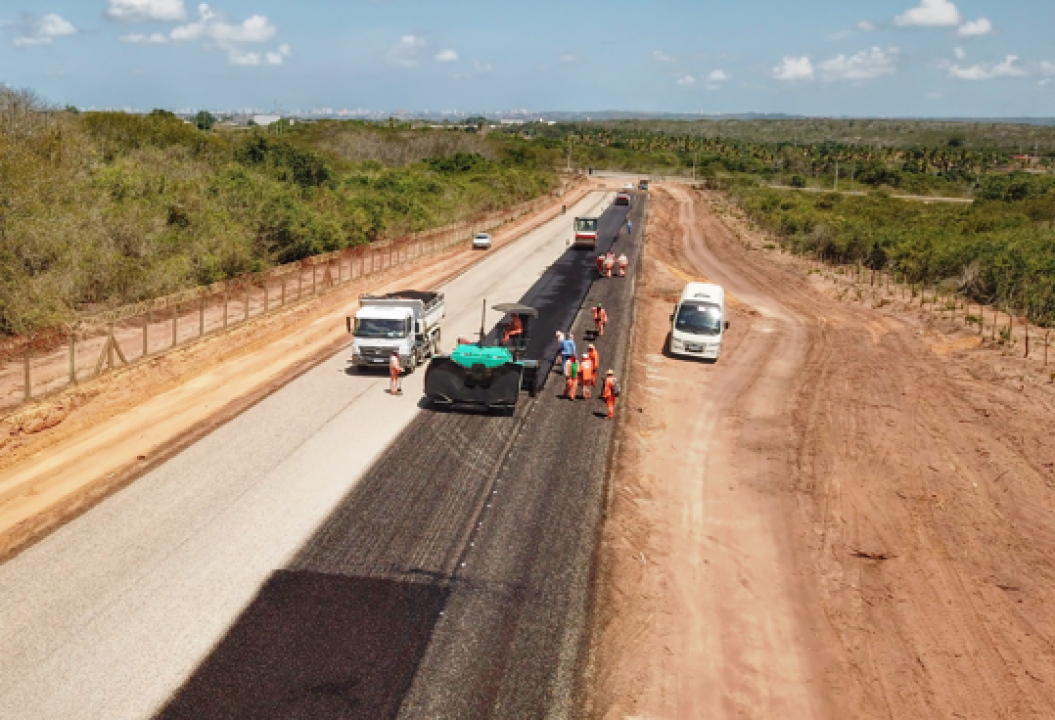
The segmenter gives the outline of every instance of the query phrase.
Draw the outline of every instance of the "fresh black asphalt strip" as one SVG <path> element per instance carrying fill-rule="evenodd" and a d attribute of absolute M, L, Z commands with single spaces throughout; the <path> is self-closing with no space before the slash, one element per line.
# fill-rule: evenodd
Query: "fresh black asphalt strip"
<path fill-rule="evenodd" d="M 614 424 L 605 420 L 603 402 L 561 400 L 562 382 L 550 382 L 535 400 L 524 396 L 512 417 L 452 412 L 422 412 L 380 458 L 287 567 L 276 571 L 221 641 L 162 710 L 158 718 L 291 718 L 376 720 L 386 718 L 455 719 L 572 717 L 577 709 L 576 685 L 581 669 L 594 550 L 604 505 L 606 464 Z M 635 193 L 633 239 L 626 234 L 627 209 L 613 206 L 601 217 L 601 252 L 611 246 L 630 257 L 630 276 L 596 281 L 595 253 L 569 249 L 520 301 L 539 309 L 528 357 L 545 357 L 548 371 L 555 353 L 555 331 L 572 329 L 580 343 L 593 322 L 587 308 L 603 301 L 611 320 L 604 337 L 596 340 L 602 372 L 610 367 L 624 376 L 634 289 L 647 198 Z"/>

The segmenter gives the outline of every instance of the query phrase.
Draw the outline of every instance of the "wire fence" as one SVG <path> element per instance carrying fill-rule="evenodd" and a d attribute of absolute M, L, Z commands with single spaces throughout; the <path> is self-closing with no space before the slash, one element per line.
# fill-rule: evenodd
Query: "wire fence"
<path fill-rule="evenodd" d="M 870 301 L 873 306 L 896 305 L 919 312 L 926 320 L 946 323 L 946 329 L 961 328 L 969 334 L 996 344 L 1006 355 L 1017 355 L 1032 360 L 1047 370 L 1050 360 L 1055 360 L 1053 329 L 1050 325 L 1035 321 L 1027 310 L 1006 305 L 985 304 L 969 297 L 954 287 L 945 287 L 940 283 L 909 282 L 900 273 L 874 270 L 859 264 L 842 264 L 824 263 L 826 277 L 839 289 L 836 295 L 840 300 Z"/>
<path fill-rule="evenodd" d="M 568 190 L 567 186 L 556 192 L 519 205 L 432 230 L 316 256 L 254 274 L 243 275 L 218 283 L 82 317 L 69 325 L 0 341 L 0 417 L 33 400 L 38 400 L 109 372 L 165 353 L 331 291 L 355 280 L 385 271 L 466 242 L 477 232 L 487 232 L 545 206 Z"/>

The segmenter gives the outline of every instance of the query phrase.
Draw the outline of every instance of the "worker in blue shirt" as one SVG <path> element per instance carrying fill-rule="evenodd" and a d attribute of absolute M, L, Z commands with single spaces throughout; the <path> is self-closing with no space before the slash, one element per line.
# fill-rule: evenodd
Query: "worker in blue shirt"
<path fill-rule="evenodd" d="M 569 332 L 565 339 L 561 342 L 562 368 L 569 358 L 576 358 L 577 356 L 576 347 L 573 334 Z"/>

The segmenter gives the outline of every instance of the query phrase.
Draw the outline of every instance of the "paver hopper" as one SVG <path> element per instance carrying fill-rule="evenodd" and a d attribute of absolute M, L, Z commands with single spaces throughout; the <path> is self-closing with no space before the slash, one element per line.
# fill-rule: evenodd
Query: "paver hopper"
<path fill-rule="evenodd" d="M 506 319 L 499 327 L 495 345 L 485 346 L 482 330 L 480 343 L 470 343 L 462 339 L 451 354 L 434 356 L 429 363 L 425 377 L 425 394 L 436 405 L 494 410 L 508 410 L 514 408 L 522 390 L 527 390 L 531 396 L 535 395 L 538 377 L 538 360 L 524 358 L 533 319 L 538 318 L 535 308 L 517 304 L 496 305 L 492 309 L 505 313 Z"/>

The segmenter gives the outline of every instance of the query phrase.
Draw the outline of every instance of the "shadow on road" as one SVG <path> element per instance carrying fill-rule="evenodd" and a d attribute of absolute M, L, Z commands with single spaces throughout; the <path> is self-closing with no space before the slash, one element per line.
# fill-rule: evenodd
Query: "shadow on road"
<path fill-rule="evenodd" d="M 275 573 L 206 661 L 159 714 L 159 720 L 218 718 L 291 718 L 377 720 L 395 717 L 450 590 L 433 584 L 336 575 L 306 571 L 280 571 Z"/>

